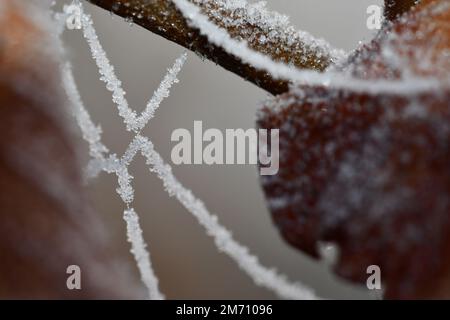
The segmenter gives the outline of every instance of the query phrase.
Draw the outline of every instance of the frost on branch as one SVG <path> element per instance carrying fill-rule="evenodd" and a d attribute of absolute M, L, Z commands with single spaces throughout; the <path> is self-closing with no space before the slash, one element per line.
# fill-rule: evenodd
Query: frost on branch
<path fill-rule="evenodd" d="M 262 3 L 250 4 L 243 0 L 222 0 L 218 1 L 208 0 L 196 0 L 191 2 L 199 6 L 205 16 L 218 27 L 226 31 L 233 39 L 246 42 L 250 49 L 265 55 L 276 62 L 282 62 L 300 69 L 314 69 L 320 71 L 324 70 L 343 56 L 343 52 L 332 48 L 329 44 L 304 32 L 296 31 L 290 24 L 287 18 L 277 13 L 269 12 Z M 181 45 L 214 62 L 274 94 L 288 91 L 288 81 L 275 79 L 269 74 L 241 61 L 240 57 L 228 53 L 219 46 L 210 43 L 206 37 L 202 36 L 196 28 L 189 26 L 185 18 L 177 9 L 172 1 L 160 0 L 149 1 L 141 0 L 128 0 L 124 1 L 110 0 L 90 0 L 88 1 L 140 25 L 149 30 Z"/>
<path fill-rule="evenodd" d="M 344 57 L 344 52 L 334 48 L 323 39 L 317 39 L 307 32 L 296 30 L 289 21 L 289 17 L 267 9 L 264 1 L 249 3 L 244 0 L 193 0 L 192 3 L 198 6 L 203 14 L 219 27 L 227 31 L 233 39 L 245 41 L 251 49 L 271 57 L 273 61 L 283 62 L 301 68 L 305 68 L 323 71 L 328 65 L 336 62 Z"/>
<path fill-rule="evenodd" d="M 406 94 L 410 93 L 427 91 L 439 85 L 435 79 L 431 79 L 420 77 L 403 81 L 390 81 L 390 79 L 363 79 L 345 73 L 338 69 L 340 64 L 331 67 L 325 72 L 319 72 L 315 70 L 302 70 L 282 62 L 272 60 L 269 56 L 254 50 L 248 46 L 247 42 L 237 40 L 231 37 L 225 29 L 220 28 L 210 21 L 201 11 L 199 7 L 186 0 L 173 0 L 177 7 L 182 13 L 189 20 L 189 24 L 195 26 L 203 36 L 204 34 L 210 43 L 220 46 L 228 53 L 240 58 L 243 62 L 247 63 L 257 69 L 266 71 L 274 79 L 288 79 L 294 85 L 305 84 L 311 86 L 324 86 L 332 88 L 338 88 L 360 92 L 375 93 L 401 93 Z"/>
<path fill-rule="evenodd" d="M 450 69 L 449 61 L 450 37 L 450 3 L 446 1 L 423 1 L 413 12 L 386 26 L 374 41 L 356 51 L 338 72 L 352 81 L 404 83 L 403 88 L 414 87 L 418 80 L 433 83 L 427 90 L 393 90 L 365 91 L 359 86 L 344 88 L 304 85 L 292 88 L 291 92 L 270 101 L 260 112 L 258 123 L 261 128 L 280 128 L 280 170 L 278 175 L 262 177 L 263 187 L 274 219 L 286 240 L 294 246 L 318 258 L 318 246 L 323 241 L 336 243 L 341 252 L 334 270 L 347 279 L 363 283 L 367 280 L 366 268 L 373 264 L 381 267 L 387 298 L 448 297 L 450 261 L 449 251 L 450 239 Z"/>

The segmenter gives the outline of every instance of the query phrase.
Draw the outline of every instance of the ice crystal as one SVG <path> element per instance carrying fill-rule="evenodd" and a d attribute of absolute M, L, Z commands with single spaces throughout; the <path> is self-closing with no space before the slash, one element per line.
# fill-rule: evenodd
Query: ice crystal
<path fill-rule="evenodd" d="M 201 7 L 202 12 L 206 15 L 218 26 L 225 29 L 234 38 L 241 38 L 246 39 L 249 44 L 253 49 L 267 54 L 266 48 L 276 45 L 278 52 L 300 52 L 304 59 L 310 59 L 315 60 L 312 65 L 320 65 L 326 57 L 330 57 L 331 61 L 336 62 L 344 58 L 346 53 L 343 50 L 335 49 L 325 40 L 316 38 L 307 32 L 296 30 L 291 24 L 288 16 L 266 9 L 266 2 L 262 1 L 252 3 L 242 0 L 193 0 L 191 2 Z M 289 60 L 284 60 L 285 63 L 292 63 L 295 61 Z M 300 58 L 299 57 L 287 55 L 292 59 Z"/>
<path fill-rule="evenodd" d="M 148 251 L 147 251 L 145 242 L 142 236 L 142 230 L 139 223 L 139 219 L 134 209 L 131 208 L 124 211 L 124 219 L 127 225 L 127 234 L 128 240 L 132 246 L 131 252 L 132 252 L 136 260 L 138 267 L 140 271 L 143 282 L 149 290 L 150 296 L 156 299 L 161 300 L 165 298 L 160 292 L 158 286 L 158 279 L 153 272 L 149 272 L 152 268 Z"/>
<path fill-rule="evenodd" d="M 110 63 L 99 41 L 95 30 L 92 25 L 92 21 L 89 15 L 83 14 L 81 20 L 83 28 L 83 33 L 90 47 L 91 53 L 97 65 L 101 77 L 99 78 L 106 84 L 106 88 L 112 92 L 113 101 L 117 106 L 119 110 L 119 114 L 124 120 L 127 126 L 127 130 L 131 130 L 136 132 L 142 129 L 153 116 L 155 111 L 158 107 L 164 98 L 168 96 L 170 87 L 176 82 L 176 75 L 181 69 L 186 59 L 187 55 L 183 54 L 176 60 L 173 66 L 166 75 L 159 87 L 148 103 L 145 109 L 139 117 L 136 112 L 130 108 L 125 97 L 125 92 L 121 86 L 121 82 L 117 77 L 115 73 L 114 68 Z"/>

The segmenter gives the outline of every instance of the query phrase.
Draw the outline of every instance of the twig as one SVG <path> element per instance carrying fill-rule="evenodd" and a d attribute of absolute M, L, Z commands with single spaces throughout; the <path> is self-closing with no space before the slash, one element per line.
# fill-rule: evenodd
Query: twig
<path fill-rule="evenodd" d="M 270 57 L 274 60 L 286 63 L 304 69 L 325 70 L 341 53 L 322 40 L 316 39 L 304 32 L 298 32 L 284 21 L 284 17 L 267 11 L 262 7 L 253 6 L 254 14 L 240 8 L 232 9 L 223 5 L 224 1 L 196 0 L 191 0 L 201 7 L 203 13 L 219 26 L 226 29 L 233 38 L 246 40 L 249 47 Z M 170 0 L 127 0 L 123 1 L 111 0 L 87 0 L 90 2 L 113 13 L 133 22 L 210 60 L 273 94 L 284 93 L 288 88 L 288 82 L 274 79 L 265 72 L 259 71 L 226 52 L 221 48 L 212 44 L 194 28 L 192 28 Z"/>
<path fill-rule="evenodd" d="M 240 8 L 230 8 L 224 5 L 225 1 L 199 0 L 190 0 L 202 8 L 202 12 L 219 26 L 226 29 L 233 38 L 246 40 L 250 48 L 271 57 L 275 61 L 280 61 L 294 66 L 301 69 L 311 69 L 319 71 L 323 71 L 343 54 L 334 49 L 324 41 L 315 39 L 307 33 L 295 31 L 293 27 L 282 21 L 283 17 L 256 6 L 251 7 L 256 13 L 252 14 Z M 91 3 L 133 22 L 152 32 L 157 34 L 186 48 L 234 73 L 273 94 L 279 94 L 288 91 L 288 81 L 275 79 L 265 72 L 258 70 L 226 52 L 221 48 L 212 44 L 194 28 L 192 28 L 170 0 L 86 0 Z M 407 11 L 415 4 L 417 0 L 385 0 L 385 16 L 390 20 Z M 267 18 L 272 21 L 277 20 L 272 26 L 266 22 Z M 261 12 L 266 15 L 258 18 Z"/>

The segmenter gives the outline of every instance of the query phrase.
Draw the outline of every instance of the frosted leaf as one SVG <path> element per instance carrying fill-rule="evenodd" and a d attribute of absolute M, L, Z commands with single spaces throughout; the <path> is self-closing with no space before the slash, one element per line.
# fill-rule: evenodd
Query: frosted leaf
<path fill-rule="evenodd" d="M 364 45 L 356 50 L 343 65 L 336 68 L 353 77 L 375 80 L 382 78 L 393 80 L 405 80 L 418 77 L 431 77 L 437 79 L 447 86 L 450 84 L 450 77 L 448 71 L 450 67 L 450 49 L 447 35 L 450 31 L 450 26 L 448 22 L 448 11 L 450 7 L 450 2 L 443 1 L 424 5 L 410 14 L 403 16 L 394 23 L 388 23 L 369 44 Z"/>
<path fill-rule="evenodd" d="M 421 6 L 393 24 L 385 27 L 388 31 L 357 51 L 343 67 L 343 72 L 354 78 L 369 78 L 369 82 L 382 79 L 405 84 L 424 75 L 434 79 L 436 86 L 424 91 L 374 93 L 357 89 L 339 89 L 302 85 L 268 102 L 258 115 L 258 124 L 262 129 L 280 128 L 280 172 L 275 176 L 261 178 L 263 186 L 273 216 L 285 239 L 295 247 L 315 257 L 319 257 L 318 246 L 322 241 L 334 242 L 339 248 L 340 255 L 335 270 L 340 276 L 363 284 L 367 280 L 366 267 L 373 264 L 379 265 L 383 272 L 387 298 L 419 298 L 429 285 L 429 274 L 445 278 L 449 244 L 450 180 L 449 162 L 450 120 L 450 65 L 445 53 L 450 47 L 450 2 L 431 2 Z"/>
<path fill-rule="evenodd" d="M 383 271 L 383 278 L 388 284 L 386 293 L 389 298 L 414 298 L 417 290 L 429 284 L 429 274 L 441 275 L 445 270 L 445 261 L 448 257 L 449 212 L 450 176 L 449 166 L 450 116 L 449 110 L 450 90 L 410 96 L 371 96 L 366 94 L 315 88 L 303 88 L 302 93 L 298 90 L 267 105 L 259 115 L 258 126 L 263 129 L 280 128 L 280 169 L 278 175 L 262 177 L 261 182 L 274 220 L 286 240 L 295 247 L 315 257 L 320 257 L 316 245 L 322 241 L 337 242 L 340 254 L 335 272 L 349 280 L 365 283 L 367 265 L 378 264 Z"/>

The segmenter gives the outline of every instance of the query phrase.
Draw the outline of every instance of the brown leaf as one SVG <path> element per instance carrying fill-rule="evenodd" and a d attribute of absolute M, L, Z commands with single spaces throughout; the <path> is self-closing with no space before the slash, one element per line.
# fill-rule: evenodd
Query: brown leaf
<path fill-rule="evenodd" d="M 51 38 L 41 26 L 33 22 L 27 13 L 34 8 L 33 16 L 43 14 L 38 9 L 20 1 L 1 0 L 2 12 L 0 16 L 0 262 L 0 298 L 135 298 L 141 291 L 131 276 L 126 272 L 120 259 L 109 248 L 104 224 L 90 207 L 81 179 L 81 172 L 74 138 L 70 132 L 66 113 L 67 103 L 62 91 L 57 57 L 54 53 L 54 44 Z M 68 265 L 79 265 L 82 272 L 82 290 L 68 290 L 66 283 Z"/>
<path fill-rule="evenodd" d="M 436 4 L 429 7 L 424 5 L 406 18 L 393 24 L 390 36 L 381 35 L 369 45 L 358 51 L 343 68 L 357 77 L 368 79 L 395 79 L 406 75 L 405 69 L 393 64 L 382 53 L 385 48 L 399 56 L 411 74 L 431 76 L 442 81 L 442 88 L 419 94 L 404 95 L 359 93 L 355 91 L 303 86 L 277 98 L 261 112 L 258 124 L 262 129 L 280 128 L 280 172 L 275 176 L 262 176 L 262 183 L 274 220 L 283 236 L 289 243 L 314 257 L 318 257 L 318 242 L 335 242 L 341 251 L 335 269 L 339 275 L 350 280 L 365 283 L 368 276 L 365 269 L 372 264 L 380 266 L 387 298 L 414 298 L 450 295 L 449 275 L 450 267 L 450 89 L 447 83 L 450 70 L 449 62 L 443 51 L 450 48 L 449 9 L 430 15 L 428 9 L 438 8 Z"/>

